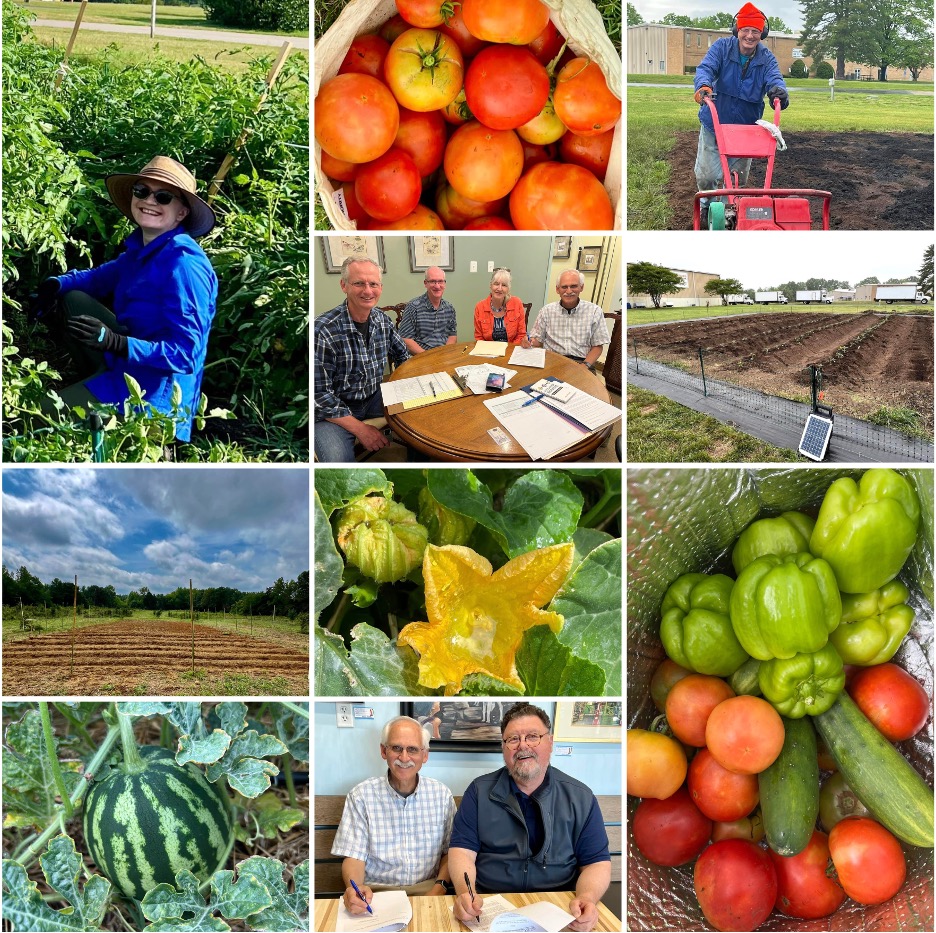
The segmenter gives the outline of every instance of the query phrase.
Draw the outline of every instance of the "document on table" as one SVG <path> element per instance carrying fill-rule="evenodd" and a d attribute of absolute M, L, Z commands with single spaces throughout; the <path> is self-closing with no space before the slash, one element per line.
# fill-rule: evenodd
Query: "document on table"
<path fill-rule="evenodd" d="M 572 390 L 571 396 L 564 402 L 556 402 L 549 398 L 543 398 L 542 404 L 555 410 L 560 416 L 564 415 L 573 418 L 591 431 L 600 430 L 616 421 L 622 417 L 622 411 L 580 389 L 569 386 Z M 532 391 L 532 387 L 525 387 L 523 391 L 537 398 L 542 398 L 540 394 Z"/>
<path fill-rule="evenodd" d="M 545 348 L 525 348 L 516 345 L 508 362 L 511 365 L 518 365 L 530 367 L 543 368 L 545 365 Z"/>
<path fill-rule="evenodd" d="M 560 416 L 553 406 L 539 403 L 528 404 L 532 399 L 526 392 L 518 391 L 482 402 L 498 421 L 514 438 L 533 459 L 548 459 L 580 441 L 592 431 L 582 426 L 571 423 Z"/>
<path fill-rule="evenodd" d="M 361 915 L 350 914 L 344 906 L 343 899 L 339 899 L 336 927 L 337 933 L 377 933 L 377 931 L 398 931 L 407 926 L 412 918 L 412 908 L 405 892 L 400 890 L 374 892 L 371 904 L 373 915 L 366 912 Z"/>
<path fill-rule="evenodd" d="M 478 933 L 488 933 L 488 931 L 529 931 L 529 933 L 557 933 L 574 920 L 573 916 L 550 902 L 544 901 L 518 908 L 500 895 L 492 895 L 485 898 L 480 919 L 475 922 L 462 922 L 467 928 Z"/>
<path fill-rule="evenodd" d="M 385 407 L 402 402 L 404 409 L 414 408 L 448 399 L 461 397 L 463 393 L 449 374 L 445 372 L 431 374 L 381 383 L 382 400 Z"/>
<path fill-rule="evenodd" d="M 488 357 L 494 358 L 506 355 L 508 344 L 506 341 L 492 341 L 478 340 L 469 355 Z"/>
<path fill-rule="evenodd" d="M 509 380 L 517 375 L 517 370 L 508 369 L 489 363 L 476 365 L 462 366 L 455 368 L 456 374 L 463 378 L 468 388 L 475 394 L 485 394 L 493 391 L 486 388 L 486 383 L 489 375 L 493 373 L 505 375 L 505 389 L 510 387 Z"/>

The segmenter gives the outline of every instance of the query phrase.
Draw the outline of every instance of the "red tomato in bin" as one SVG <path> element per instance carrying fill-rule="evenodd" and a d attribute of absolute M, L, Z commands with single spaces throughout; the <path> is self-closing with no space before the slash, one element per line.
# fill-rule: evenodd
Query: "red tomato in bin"
<path fill-rule="evenodd" d="M 477 201 L 489 201 L 507 196 L 514 188 L 521 175 L 523 167 L 523 152 L 519 137 L 511 130 L 497 130 L 487 127 L 476 121 L 472 121 L 458 128 L 449 140 L 444 157 L 444 171 L 450 185 L 465 197 Z"/>
<path fill-rule="evenodd" d="M 534 118 L 541 112 L 549 97 L 549 78 L 545 69 L 528 49 L 505 45 L 494 45 L 482 50 L 469 65 L 465 78 L 465 91 L 468 105 L 475 118 L 488 127 L 501 130 L 516 129 Z"/>
<path fill-rule="evenodd" d="M 721 931 L 752 931 L 765 921 L 773 909 L 776 900 L 778 887 L 776 872 L 767 851 L 753 843 L 737 839 L 729 839 L 711 844 L 699 857 L 694 867 L 694 885 L 696 896 L 705 917 L 712 926 Z"/>
<path fill-rule="evenodd" d="M 557 115 L 572 132 L 584 136 L 590 136 L 605 132 L 613 127 L 620 119 L 622 107 L 621 99 L 615 96 L 608 87 L 607 81 L 599 65 L 588 58 L 576 58 L 563 67 L 557 76 L 554 100 Z"/>
<path fill-rule="evenodd" d="M 521 137 L 521 143 L 523 148 L 524 160 L 524 173 L 533 166 L 541 163 L 556 160 L 556 146 L 552 144 L 543 145 L 526 142 Z"/>
<path fill-rule="evenodd" d="M 871 905 L 886 902 L 899 891 L 906 877 L 906 862 L 899 842 L 887 829 L 872 819 L 861 817 L 849 817 L 836 824 L 829 834 L 829 850 L 838 878 L 847 895 L 860 904 Z"/>
<path fill-rule="evenodd" d="M 489 42 L 526 45 L 534 41 L 543 30 L 549 20 L 549 9 L 539 0 L 462 0 L 462 13 L 465 24 L 472 35 Z"/>
<path fill-rule="evenodd" d="M 794 856 L 786 857 L 768 849 L 769 856 L 776 871 L 778 887 L 775 909 L 788 916 L 800 919 L 817 919 L 834 913 L 845 899 L 846 894 L 830 869 L 830 855 L 828 838 L 825 834 L 815 829 L 805 850 Z"/>
<path fill-rule="evenodd" d="M 785 731 L 781 717 L 767 701 L 755 696 L 737 696 L 725 701 L 713 710 L 705 726 L 705 744 L 717 761 L 724 767 L 743 774 L 758 774 L 769 766 L 778 756 L 783 746 Z"/>
<path fill-rule="evenodd" d="M 748 816 L 757 805 L 759 798 L 758 781 L 756 775 L 739 774 L 723 768 L 706 748 L 701 748 L 694 756 L 689 766 L 688 777 L 688 787 L 692 800 L 705 816 L 716 822 L 730 822 Z"/>
<path fill-rule="evenodd" d="M 909 739 L 922 729 L 928 719 L 930 703 L 927 693 L 915 678 L 892 662 L 856 670 L 847 689 L 852 699 L 865 715 L 889 741 L 895 742 Z"/>
<path fill-rule="evenodd" d="M 395 14 L 380 28 L 379 35 L 386 40 L 388 44 L 392 44 L 398 36 L 412 27 L 401 15 Z"/>
<path fill-rule="evenodd" d="M 448 229 L 460 229 L 464 227 L 471 221 L 485 217 L 500 215 L 506 206 L 506 198 L 502 198 L 481 202 L 466 198 L 459 194 L 451 185 L 445 184 L 439 190 L 436 197 L 436 211 L 442 218 Z"/>
<path fill-rule="evenodd" d="M 399 126 L 399 106 L 388 88 L 374 77 L 358 74 L 343 74 L 323 83 L 315 100 L 314 130 L 316 139 L 322 148 L 335 158 L 346 162 L 363 163 L 372 161 L 390 149 Z"/>
<path fill-rule="evenodd" d="M 518 230 L 596 230 L 611 229 L 614 221 L 614 212 L 609 195 L 603 186 L 591 172 L 579 166 L 547 161 L 537 165 L 526 172 L 510 193 L 510 217 Z"/>
<path fill-rule="evenodd" d="M 396 0 L 396 5 L 399 13 L 406 22 L 413 26 L 423 28 L 435 28 L 444 22 L 446 0 Z"/>
<path fill-rule="evenodd" d="M 383 63 L 391 44 L 377 34 L 364 34 L 354 38 L 344 59 L 338 70 L 338 74 L 353 73 L 366 74 L 381 81 L 383 76 Z"/>
<path fill-rule="evenodd" d="M 407 152 L 413 159 L 422 177 L 428 176 L 441 165 L 447 138 L 447 126 L 439 111 L 420 113 L 400 107 L 400 125 L 393 145 Z"/>
<path fill-rule="evenodd" d="M 735 695 L 733 690 L 723 679 L 712 676 L 694 673 L 678 680 L 671 687 L 665 701 L 665 710 L 667 721 L 677 739 L 689 745 L 700 748 L 705 746 L 705 732 L 708 719 L 714 709 L 721 703 Z"/>
<path fill-rule="evenodd" d="M 600 181 L 604 181 L 612 148 L 614 129 L 592 136 L 580 136 L 570 131 L 566 132 L 559 140 L 559 152 L 564 162 L 580 165 L 593 173 Z"/>
<path fill-rule="evenodd" d="M 331 179 L 338 181 L 352 181 L 355 177 L 360 167 L 360 163 L 354 163 L 336 159 L 323 149 L 321 155 L 321 167 L 324 174 Z"/>
<path fill-rule="evenodd" d="M 419 202 L 422 189 L 420 173 L 411 155 L 396 147 L 392 147 L 388 152 L 372 162 L 362 166 L 354 182 L 356 196 L 362 207 L 373 219 L 384 221 L 397 221 L 414 211 Z"/>
<path fill-rule="evenodd" d="M 471 58 L 489 44 L 471 34 L 464 22 L 464 18 L 462 13 L 461 4 L 455 5 L 455 10 L 448 20 L 437 27 L 441 31 L 455 40 L 466 59 Z"/>
<path fill-rule="evenodd" d="M 511 223 L 504 218 L 496 216 L 486 216 L 471 221 L 465 225 L 463 229 L 468 230 L 511 230 L 515 229 Z"/>
<path fill-rule="evenodd" d="M 445 228 L 440 217 L 433 211 L 421 203 L 417 205 L 414 211 L 399 220 L 390 222 L 371 220 L 366 229 L 381 230 L 444 230 Z"/>
<path fill-rule="evenodd" d="M 541 32 L 527 47 L 542 64 L 549 65 L 559 52 L 566 40 L 550 20 Z"/>
<path fill-rule="evenodd" d="M 685 864 L 695 859 L 707 844 L 712 828 L 712 823 L 693 802 L 685 785 L 664 800 L 649 798 L 642 800 L 636 809 L 631 823 L 635 844 L 647 859 L 655 864 L 663 866 L 676 866 Z"/>

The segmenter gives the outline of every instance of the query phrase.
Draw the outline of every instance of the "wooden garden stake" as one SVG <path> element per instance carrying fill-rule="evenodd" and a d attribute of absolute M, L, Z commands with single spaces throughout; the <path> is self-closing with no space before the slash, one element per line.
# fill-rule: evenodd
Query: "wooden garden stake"
<path fill-rule="evenodd" d="M 87 4 L 88 0 L 82 0 L 66 49 L 64 58 L 56 75 L 54 86 L 57 91 L 61 84 L 66 71 L 66 65 L 76 39 Z"/>
<path fill-rule="evenodd" d="M 216 197 L 222 183 L 233 163 L 236 154 L 246 141 L 251 130 L 246 125 L 234 145 L 234 149 L 226 155 L 209 188 L 207 202 L 211 203 Z M 291 42 L 285 41 L 265 80 L 265 88 L 262 92 L 254 112 L 258 114 L 277 79 L 291 48 Z"/>
<path fill-rule="evenodd" d="M 74 644 L 75 634 L 75 630 L 77 622 L 77 596 L 78 594 L 77 575 L 75 575 L 74 588 L 73 617 L 73 621 L 71 645 L 71 654 L 70 677 L 73 676 L 74 666 L 74 654 L 75 648 Z"/>
<path fill-rule="evenodd" d="M 191 645 L 192 655 L 192 669 L 193 677 L 195 670 L 195 626 L 193 600 L 192 580 L 190 578 L 190 612 L 192 627 L 192 641 Z"/>

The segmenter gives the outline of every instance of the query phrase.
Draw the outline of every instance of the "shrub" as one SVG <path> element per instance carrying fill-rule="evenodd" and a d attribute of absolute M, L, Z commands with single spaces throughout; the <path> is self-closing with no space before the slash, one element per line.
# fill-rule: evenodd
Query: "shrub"
<path fill-rule="evenodd" d="M 808 73 L 805 63 L 801 59 L 797 59 L 793 63 L 790 70 L 791 77 L 798 78 L 806 78 Z"/>
<path fill-rule="evenodd" d="M 823 79 L 829 79 L 834 77 L 834 69 L 827 61 L 821 61 L 816 64 L 814 73 L 816 78 Z"/>
<path fill-rule="evenodd" d="M 204 5 L 208 19 L 219 24 L 254 29 L 267 29 L 279 31 L 307 30 L 309 26 L 309 7 L 306 0 L 204 0 Z"/>

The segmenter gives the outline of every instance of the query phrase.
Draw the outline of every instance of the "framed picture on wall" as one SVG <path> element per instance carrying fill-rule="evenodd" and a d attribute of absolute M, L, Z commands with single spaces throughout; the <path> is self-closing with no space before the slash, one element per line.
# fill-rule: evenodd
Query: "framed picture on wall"
<path fill-rule="evenodd" d="M 601 742 L 622 743 L 622 705 L 621 701 L 586 700 L 570 702 L 557 701 L 554 719 L 554 740 L 562 742 Z"/>
<path fill-rule="evenodd" d="M 579 250 L 576 270 L 583 272 L 596 272 L 598 268 L 602 251 L 602 246 L 590 246 L 588 247 L 581 247 Z"/>
<path fill-rule="evenodd" d="M 555 236 L 553 244 L 553 258 L 564 259 L 568 259 L 570 256 L 572 236 L 565 235 L 563 236 Z"/>
<path fill-rule="evenodd" d="M 438 267 L 445 271 L 454 271 L 454 238 L 450 235 L 423 235 L 408 237 L 409 253 L 411 272 L 423 272 L 432 267 Z"/>
<path fill-rule="evenodd" d="M 377 262 L 382 272 L 386 272 L 382 237 L 337 234 L 319 237 L 323 252 L 327 273 L 332 274 L 340 273 L 343 262 L 348 258 L 361 259 L 370 259 Z"/>
<path fill-rule="evenodd" d="M 503 701 L 477 699 L 467 701 L 457 700 L 405 701 L 400 704 L 401 715 L 406 715 L 418 720 L 430 729 L 432 736 L 430 749 L 439 751 L 500 752 L 501 746 L 500 722 L 506 710 L 516 703 L 515 699 Z"/>

